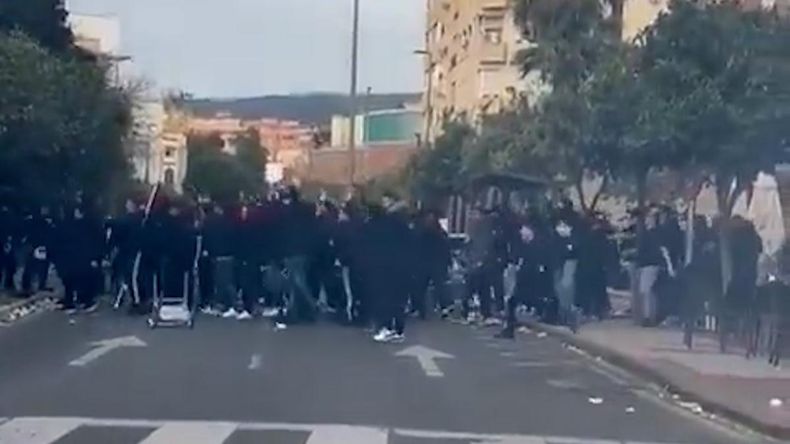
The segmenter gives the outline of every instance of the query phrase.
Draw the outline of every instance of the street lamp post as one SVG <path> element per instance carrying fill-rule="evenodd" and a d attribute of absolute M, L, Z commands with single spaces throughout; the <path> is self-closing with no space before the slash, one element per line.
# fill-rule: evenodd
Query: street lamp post
<path fill-rule="evenodd" d="M 359 14 L 360 0 L 353 0 L 352 48 L 351 61 L 349 109 L 349 174 L 349 186 L 353 187 L 355 183 L 356 157 L 356 125 L 357 103 L 358 52 L 359 28 Z"/>

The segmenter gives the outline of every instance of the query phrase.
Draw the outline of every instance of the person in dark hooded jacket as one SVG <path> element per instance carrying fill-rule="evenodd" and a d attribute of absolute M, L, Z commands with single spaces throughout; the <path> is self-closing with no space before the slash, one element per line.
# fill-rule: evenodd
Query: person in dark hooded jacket
<path fill-rule="evenodd" d="M 413 230 L 415 250 L 415 266 L 414 287 L 411 293 L 413 307 L 424 320 L 428 311 L 435 307 L 427 306 L 427 293 L 429 285 L 433 285 L 434 295 L 439 306 L 443 309 L 448 307 L 450 303 L 447 299 L 445 286 L 447 278 L 447 272 L 450 262 L 450 246 L 447 234 L 441 226 L 433 212 L 425 212 L 418 217 Z"/>
<path fill-rule="evenodd" d="M 411 267 L 413 240 L 402 205 L 391 196 L 385 196 L 383 200 L 384 207 L 371 206 L 369 219 L 366 225 L 364 236 L 367 261 L 367 273 L 365 279 L 368 284 L 369 294 L 374 300 L 377 331 L 373 338 L 378 342 L 396 342 L 404 340 L 405 312 L 408 296 Z"/>
<path fill-rule="evenodd" d="M 63 259 L 57 262 L 57 271 L 61 278 L 64 286 L 64 293 L 60 301 L 60 307 L 66 310 L 72 310 L 78 307 L 89 312 L 97 308 L 96 297 L 99 290 L 100 276 L 100 265 L 104 250 L 104 239 L 102 225 L 99 219 L 89 214 L 82 207 L 76 207 L 60 226 L 57 234 L 60 240 L 57 246 L 56 256 Z"/>
<path fill-rule="evenodd" d="M 31 296 L 33 287 L 32 283 L 36 281 L 38 291 L 46 290 L 49 270 L 52 260 L 52 251 L 56 236 L 54 236 L 55 228 L 54 218 L 52 217 L 48 206 L 41 206 L 38 214 L 27 217 L 22 224 L 24 235 L 24 243 L 28 248 L 29 252 L 26 256 L 22 278 L 22 296 Z"/>
<path fill-rule="evenodd" d="M 316 316 L 316 302 L 313 298 L 309 285 L 307 275 L 308 260 L 315 251 L 317 230 L 314 212 L 310 206 L 303 203 L 296 188 L 292 187 L 286 191 L 282 199 L 281 216 L 279 223 L 279 230 L 278 249 L 283 258 L 284 270 L 291 298 L 288 309 L 288 319 L 293 322 L 305 321 L 310 322 L 314 321 Z"/>

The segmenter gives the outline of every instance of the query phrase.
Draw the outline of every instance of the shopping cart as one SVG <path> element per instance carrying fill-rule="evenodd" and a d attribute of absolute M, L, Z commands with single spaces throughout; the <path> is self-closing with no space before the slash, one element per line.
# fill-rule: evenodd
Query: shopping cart
<path fill-rule="evenodd" d="M 166 269 L 153 278 L 153 301 L 151 314 L 148 319 L 148 326 L 153 329 L 159 326 L 176 327 L 185 326 L 190 329 L 194 327 L 194 322 L 196 302 L 198 285 L 197 263 L 202 246 L 202 237 L 198 236 L 196 242 L 196 250 L 192 268 L 182 274 L 181 294 L 166 294 L 164 286 L 159 284 L 166 275 Z"/>

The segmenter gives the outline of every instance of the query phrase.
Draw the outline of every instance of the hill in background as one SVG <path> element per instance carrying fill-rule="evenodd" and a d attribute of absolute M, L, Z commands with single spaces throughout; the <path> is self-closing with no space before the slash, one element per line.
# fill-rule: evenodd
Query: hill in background
<path fill-rule="evenodd" d="M 185 101 L 182 105 L 197 116 L 206 117 L 212 117 L 221 113 L 227 113 L 234 117 L 245 119 L 274 118 L 297 120 L 308 124 L 321 125 L 328 124 L 333 114 L 346 114 L 349 106 L 349 97 L 343 94 L 323 93 L 314 93 L 299 95 L 278 95 L 247 98 L 225 99 L 193 99 Z M 360 112 L 387 109 L 402 108 L 405 103 L 418 103 L 421 97 L 420 93 L 393 93 L 389 94 L 373 94 L 369 95 L 361 94 L 358 99 Z"/>

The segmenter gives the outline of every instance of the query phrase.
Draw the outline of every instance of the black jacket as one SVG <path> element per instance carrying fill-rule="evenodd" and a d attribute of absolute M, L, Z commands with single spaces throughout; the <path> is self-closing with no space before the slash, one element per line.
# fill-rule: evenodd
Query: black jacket
<path fill-rule="evenodd" d="M 232 222 L 228 216 L 221 214 L 212 213 L 207 216 L 202 230 L 203 240 L 203 250 L 207 252 L 210 257 L 222 257 L 233 256 L 234 252 L 234 239 Z"/>
<path fill-rule="evenodd" d="M 59 241 L 54 249 L 56 259 L 56 268 L 62 273 L 76 272 L 87 269 L 92 266 L 97 267 L 103 255 L 105 242 L 102 226 L 98 219 L 87 216 L 81 219 L 70 218 L 63 221 L 59 226 L 57 236 Z"/>

